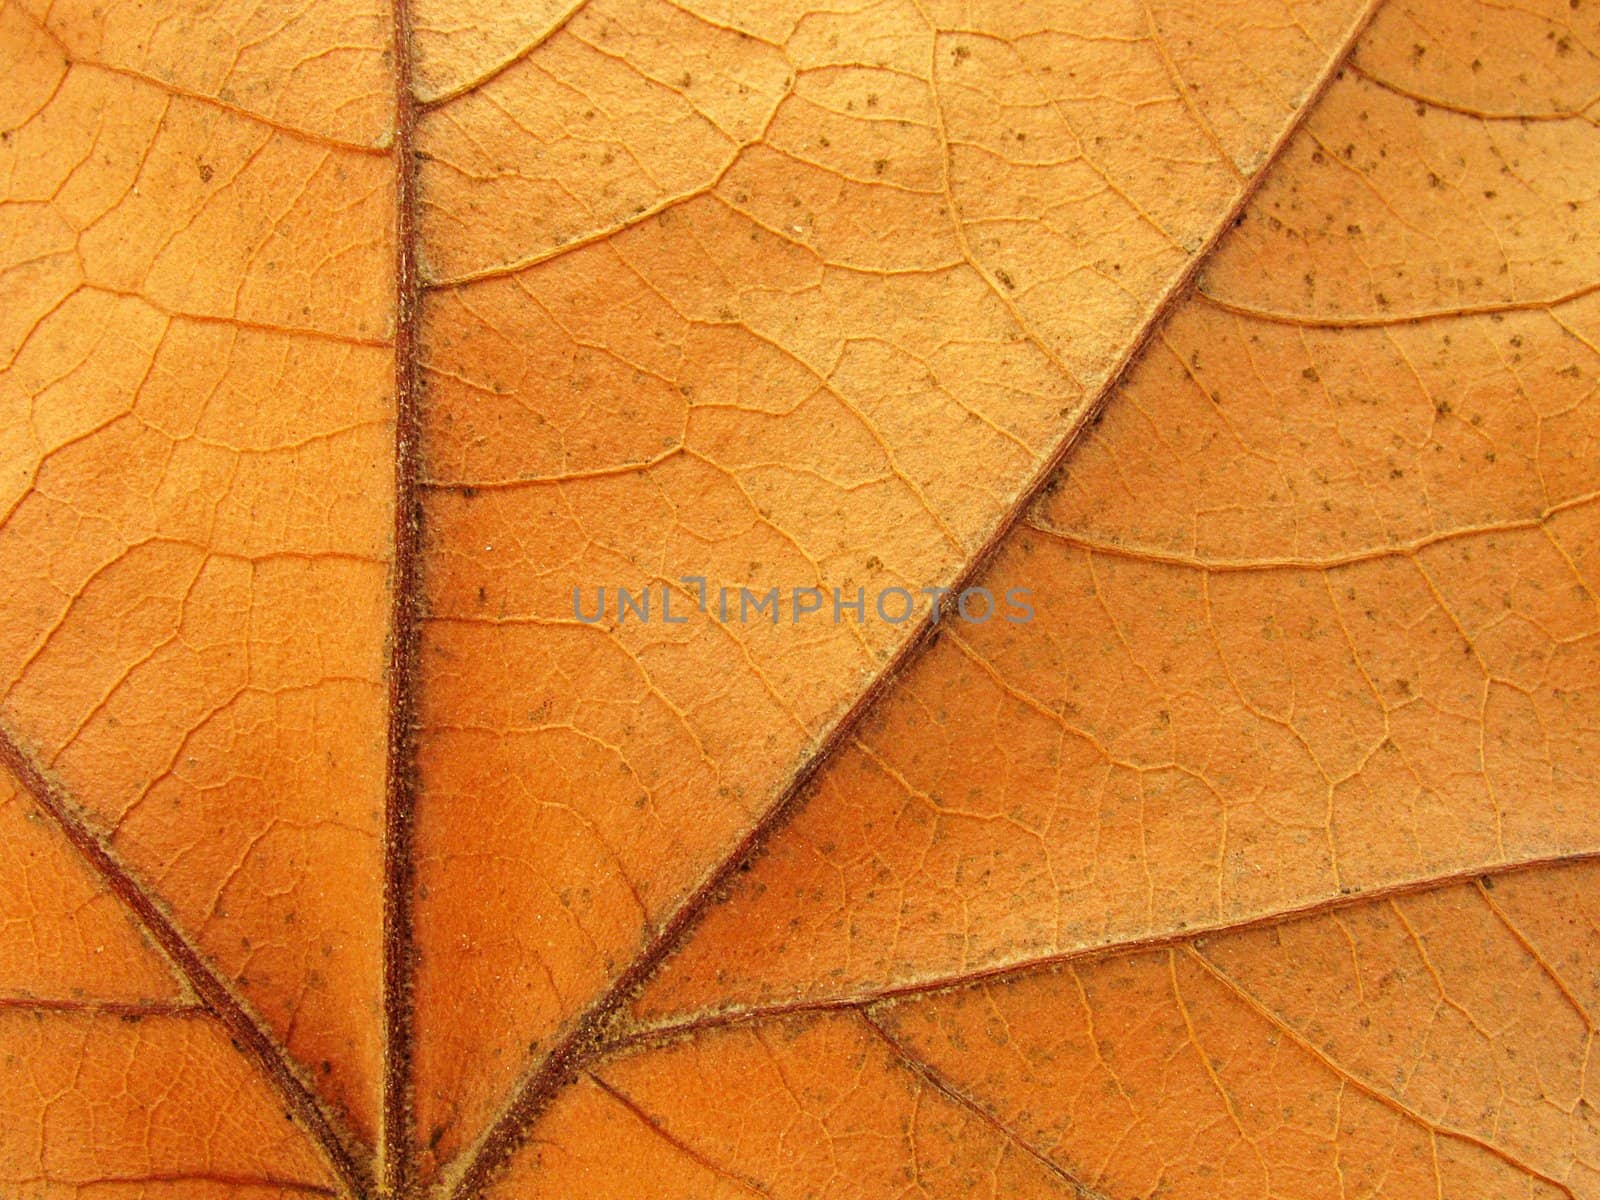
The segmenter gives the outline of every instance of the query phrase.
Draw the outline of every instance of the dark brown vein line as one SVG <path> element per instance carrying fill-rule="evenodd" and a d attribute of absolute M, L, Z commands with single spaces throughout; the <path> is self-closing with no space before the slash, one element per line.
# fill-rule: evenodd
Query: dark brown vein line
<path fill-rule="evenodd" d="M 670 1132 L 664 1125 L 630 1097 L 596 1074 L 590 1073 L 586 1076 L 600 1089 L 654 1135 L 709 1172 L 735 1185 L 743 1191 L 759 1196 L 770 1196 L 769 1192 L 754 1182 L 732 1173 L 719 1165 Z"/>
<path fill-rule="evenodd" d="M 997 964 L 957 974 L 940 975 L 841 996 L 707 1011 L 654 1024 L 640 1025 L 604 1045 L 604 1054 L 615 1054 L 640 1045 L 666 1044 L 687 1037 L 801 1014 L 851 1011 L 873 1005 L 946 993 L 985 984 L 1008 982 L 1070 966 L 1092 963 L 1190 944 L 1202 947 L 1211 940 L 1350 910 L 1362 906 L 1543 869 L 1556 869 L 1600 862 L 1600 849 L 1470 868 L 1443 875 L 1413 879 L 1344 894 L 1233 921 L 1189 925 L 1180 930 L 1127 938 Z"/>
<path fill-rule="evenodd" d="M 626 1003 L 682 941 L 739 870 L 798 810 L 813 779 L 841 745 L 847 744 L 893 682 L 929 644 L 937 627 L 932 614 L 924 619 L 821 741 L 766 812 L 665 922 L 643 951 L 567 1030 L 540 1064 L 525 1078 L 513 1098 L 467 1157 L 453 1185 L 441 1190 L 453 1200 L 476 1200 L 519 1145 L 529 1124 L 584 1064 L 609 1048 L 606 1028 Z M 1200 269 L 1248 205 L 1312 109 L 1335 80 L 1383 0 L 1369 0 L 1289 121 L 1269 148 L 1260 165 L 1182 271 L 1171 282 L 1088 405 L 996 525 L 986 541 L 951 582 L 950 596 L 955 596 L 983 574 L 1011 532 L 1042 493 L 1171 312 L 1190 291 Z M 940 615 L 949 616 L 948 595 Z"/>
<path fill-rule="evenodd" d="M 415 801 L 416 713 L 421 566 L 420 447 L 421 429 L 418 328 L 421 293 L 417 257 L 418 213 L 415 144 L 418 108 L 413 88 L 412 30 L 409 0 L 393 0 L 396 125 L 394 138 L 396 223 L 394 376 L 395 410 L 394 539 L 388 670 L 388 722 L 383 894 L 384 950 L 384 1075 L 383 1116 L 378 1159 L 382 1191 L 389 1196 L 407 1195 L 413 1176 L 411 1100 L 412 1074 L 412 849 Z"/>
<path fill-rule="evenodd" d="M 922 1082 L 967 1112 L 978 1118 L 988 1127 L 1086 1200 L 1103 1200 L 1101 1194 L 1089 1188 L 1007 1125 L 996 1115 L 960 1090 L 931 1065 L 915 1054 L 878 1021 L 866 1008 L 857 1009 L 857 1014 L 863 1022 L 890 1050 L 907 1070 L 911 1071 Z"/>
<path fill-rule="evenodd" d="M 366 1193 L 367 1172 L 270 1033 L 180 931 L 170 917 L 87 824 L 65 792 L 47 778 L 6 728 L 0 728 L 0 766 L 10 771 L 43 812 L 57 825 L 79 856 L 101 877 L 107 887 L 134 915 L 149 936 L 164 951 L 186 983 L 227 1031 L 236 1045 L 257 1065 L 296 1120 L 310 1133 L 345 1190 L 358 1196 Z"/>

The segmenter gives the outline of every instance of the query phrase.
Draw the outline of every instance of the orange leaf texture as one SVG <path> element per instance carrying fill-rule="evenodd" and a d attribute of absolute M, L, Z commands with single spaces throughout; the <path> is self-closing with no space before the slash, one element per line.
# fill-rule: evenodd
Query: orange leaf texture
<path fill-rule="evenodd" d="M 0 1200 L 1214 1200 L 1600 1200 L 1600 4 L 1593 0 L 96 0 L 0 0 L 0 1134 Z"/>

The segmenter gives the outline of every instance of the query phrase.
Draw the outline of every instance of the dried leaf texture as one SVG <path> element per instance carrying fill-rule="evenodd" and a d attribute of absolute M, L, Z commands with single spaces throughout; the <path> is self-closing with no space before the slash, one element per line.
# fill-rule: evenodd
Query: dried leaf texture
<path fill-rule="evenodd" d="M 1074 6 L 901 0 L 855 5 L 643 0 L 0 4 L 0 1192 L 30 1200 L 524 1200 L 565 1197 L 1539 1198 L 1600 1197 L 1600 1099 L 1589 1066 L 1600 1002 L 1600 224 L 1600 24 L 1589 0 L 1510 7 L 1443 0 L 1159 0 Z M 877 592 L 966 584 L 1030 590 L 1030 623 L 873 619 Z M 704 587 L 866 592 L 867 620 L 737 621 L 694 603 Z M 648 587 L 654 620 L 620 620 L 615 589 Z"/>
<path fill-rule="evenodd" d="M 57 785 L 60 811 L 104 854 L 100 887 L 147 896 L 210 974 L 322 1090 L 342 1126 L 374 1138 L 383 1051 L 379 1021 L 385 694 L 382 682 L 392 447 L 392 165 L 369 146 L 386 138 L 392 107 L 382 57 L 385 23 L 369 13 L 318 5 L 255 29 L 237 14 L 160 13 L 61 5 L 37 13 L 9 5 L 0 16 L 12 78 L 0 155 L 4 260 L 0 267 L 0 711 L 11 750 Z M 204 1045 L 182 1022 L 169 1035 L 43 1013 L 12 1024 L 38 1043 L 17 1052 L 37 1067 L 75 1043 L 105 1045 L 104 1098 L 135 1129 L 141 1105 L 180 1084 L 161 1064 L 233 1054 L 220 1034 Z M 130 966 L 99 970 L 67 926 L 20 959 L 16 984 L 56 1000 L 105 987 Z M 26 887 L 19 920 L 49 903 L 47 890 Z M 88 919 L 65 889 L 54 924 Z M 148 1083 L 116 1092 L 118 1072 L 138 1068 Z"/>
<path fill-rule="evenodd" d="M 1585 1068 L 1593 1039 L 1596 870 L 1586 865 L 1519 873 L 1351 907 L 1276 925 L 844 1007 L 700 1024 L 615 1058 L 559 1100 L 493 1196 L 675 1194 L 642 1181 L 680 1179 L 691 1194 L 790 1196 L 895 1194 L 1025 1196 L 1435 1196 L 1553 1197 L 1595 1194 L 1594 1084 Z M 631 1153 L 599 1162 L 588 1142 L 597 1129 Z"/>
<path fill-rule="evenodd" d="M 1096 12 L 1094 29 L 1042 29 L 1022 10 L 971 17 L 899 7 L 768 20 L 594 3 L 481 88 L 422 117 L 423 260 L 434 281 L 424 312 L 428 561 L 417 902 L 418 1127 L 443 1158 L 477 1135 L 518 1075 L 585 1009 L 782 792 L 796 768 L 905 637 L 908 626 L 820 622 L 812 629 L 721 621 L 694 609 L 693 575 L 710 587 L 914 588 L 951 582 L 1082 414 L 1096 387 L 1226 216 L 1355 17 L 1333 5 L 1246 42 L 1247 61 L 1171 60 L 1156 14 L 1136 5 Z M 571 595 L 575 581 L 672 588 L 686 625 L 577 622 Z M 1224 116 L 1218 135 L 1174 81 L 1187 68 Z"/>
<path fill-rule="evenodd" d="M 1596 485 L 1600 308 L 1595 298 L 1504 297 L 1487 313 L 1461 301 L 1464 269 L 1509 289 L 1512 233 L 1478 244 L 1476 230 L 1507 228 L 1544 243 L 1541 279 L 1575 262 L 1599 269 L 1600 237 L 1556 217 L 1596 189 L 1600 136 L 1588 121 L 1480 123 L 1394 94 L 1355 71 L 1335 83 L 1087 439 L 1001 550 L 988 587 L 1033 586 L 1037 621 L 950 627 L 831 766 L 797 820 L 645 995 L 644 1012 L 853 994 L 1307 907 L 1359 891 L 1600 849 L 1594 792 L 1600 731 Z M 1412 222 L 1374 177 L 1406 163 L 1425 176 L 1452 127 L 1466 173 L 1477 138 L 1497 138 L 1498 184 L 1519 206 L 1507 214 L 1485 199 L 1457 239 Z M 1412 289 L 1425 321 L 1352 306 L 1327 317 L 1322 292 L 1346 286 L 1349 301 Z M 1538 187 L 1540 142 L 1555 127 L 1592 153 L 1574 153 Z M 1323 288 L 1306 255 L 1321 246 L 1339 263 Z"/>
<path fill-rule="evenodd" d="M 218 1200 L 232 1196 L 261 1200 L 334 1193 L 333 1181 L 305 1131 L 285 1118 L 281 1099 L 230 1042 L 227 1032 L 172 971 L 118 899 L 37 808 L 11 773 L 0 770 L 0 1062 L 0 1187 L 9 1195 L 58 1200 Z"/>

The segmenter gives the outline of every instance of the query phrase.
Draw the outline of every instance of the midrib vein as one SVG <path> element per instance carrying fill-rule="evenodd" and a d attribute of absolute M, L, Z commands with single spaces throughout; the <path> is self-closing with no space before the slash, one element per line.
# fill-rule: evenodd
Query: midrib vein
<path fill-rule="evenodd" d="M 395 80 L 395 328 L 394 351 L 395 433 L 394 515 L 388 677 L 388 724 L 385 811 L 383 908 L 383 966 L 384 1056 L 382 1124 L 378 1154 L 379 1194 L 390 1198 L 409 1195 L 414 1183 L 412 1144 L 412 915 L 411 911 L 412 849 L 416 786 L 416 705 L 421 569 L 421 514 L 419 499 L 421 418 L 417 358 L 420 293 L 417 254 L 418 223 L 415 142 L 418 108 L 414 90 L 410 0 L 394 0 L 392 21 Z"/>
<path fill-rule="evenodd" d="M 603 1056 L 622 1039 L 606 1037 L 606 1028 L 625 1003 L 684 939 L 732 876 L 798 811 L 807 787 L 842 744 L 846 744 L 891 685 L 929 645 L 936 626 L 931 615 L 923 620 L 825 736 L 760 819 L 664 923 L 645 949 L 581 1015 L 523 1083 L 486 1133 L 466 1156 L 453 1184 L 441 1189 L 452 1200 L 477 1200 L 517 1149 L 529 1124 L 583 1066 Z M 1124 379 L 1166 317 L 1189 292 L 1198 273 L 1277 164 L 1287 146 L 1340 72 L 1383 0 L 1369 0 L 1302 101 L 1196 253 L 1163 292 L 1099 389 L 1000 519 L 991 534 L 951 582 L 949 595 L 956 595 L 980 577 Z"/>
<path fill-rule="evenodd" d="M 367 1191 L 366 1170 L 273 1036 L 177 926 L 173 920 L 82 817 L 78 808 L 59 785 L 47 778 L 29 753 L 23 749 L 8 729 L 0 728 L 0 766 L 10 771 L 43 813 L 58 827 L 79 857 L 101 878 L 110 892 L 129 910 L 211 1014 L 217 1019 L 243 1053 L 253 1060 L 281 1100 L 315 1140 L 345 1190 L 359 1196 Z"/>

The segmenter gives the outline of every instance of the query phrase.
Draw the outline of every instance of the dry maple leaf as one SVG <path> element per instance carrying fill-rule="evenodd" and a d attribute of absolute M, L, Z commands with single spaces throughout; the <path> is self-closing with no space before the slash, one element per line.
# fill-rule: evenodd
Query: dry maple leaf
<path fill-rule="evenodd" d="M 9 0 L 0 7 L 0 1190 L 3 1200 L 527 1200 L 737 1197 L 1600 1198 L 1600 466 L 1600 5 L 1591 0 L 1094 0 L 750 0 L 398 0 L 394 12 L 347 0 Z M 949 588 L 1028 596 L 1032 620 L 974 620 L 921 596 L 914 619 L 733 619 L 698 595 L 770 585 L 846 595 Z M 584 617 L 572 596 L 603 585 L 676 598 L 676 621 Z"/>

